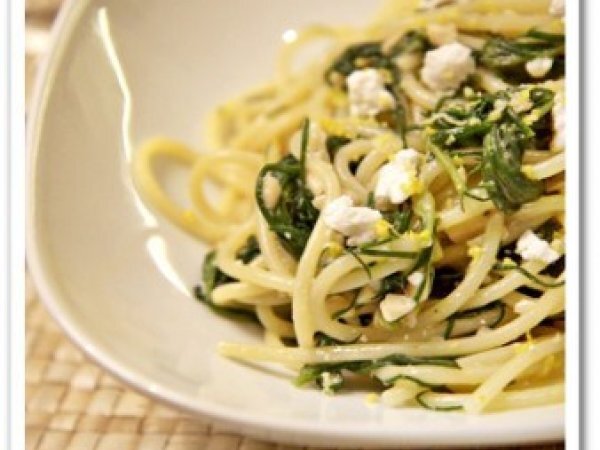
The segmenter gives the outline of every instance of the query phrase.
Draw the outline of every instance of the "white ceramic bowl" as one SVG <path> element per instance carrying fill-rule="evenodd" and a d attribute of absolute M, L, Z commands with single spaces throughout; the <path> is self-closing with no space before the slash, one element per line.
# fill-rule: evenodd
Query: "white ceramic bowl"
<path fill-rule="evenodd" d="M 164 134 L 197 144 L 203 116 L 220 101 L 266 78 L 272 72 L 274 56 L 285 30 L 316 22 L 333 23 L 365 21 L 374 5 L 371 0 L 286 0 L 201 0 L 85 0 L 71 3 L 59 18 L 60 26 L 46 70 L 38 86 L 36 107 L 30 119 L 28 253 L 30 269 L 47 307 L 69 335 L 89 356 L 134 388 L 163 401 L 255 437 L 307 445 L 348 446 L 398 446 L 511 444 L 556 440 L 563 436 L 563 407 L 552 407 L 471 417 L 458 413 L 436 413 L 419 409 L 396 410 L 364 403 L 365 392 L 327 397 L 312 389 L 296 389 L 286 376 L 223 359 L 214 352 L 219 340 L 254 342 L 260 338 L 251 328 L 218 317 L 192 299 L 190 288 L 198 282 L 205 247 L 145 209 L 132 188 L 128 162 L 137 145 L 148 136 Z"/>

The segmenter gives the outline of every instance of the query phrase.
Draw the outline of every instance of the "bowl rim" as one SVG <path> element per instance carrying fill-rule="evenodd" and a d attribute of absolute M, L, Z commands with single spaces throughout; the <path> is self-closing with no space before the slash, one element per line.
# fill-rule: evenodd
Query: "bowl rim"
<path fill-rule="evenodd" d="M 465 447 L 487 445 L 553 442 L 564 438 L 564 421 L 560 413 L 558 419 L 540 424 L 513 424 L 488 430 L 474 430 L 468 435 L 448 427 L 432 435 L 427 429 L 403 430 L 401 435 L 395 427 L 370 425 L 363 427 L 335 426 L 316 422 L 309 423 L 290 418 L 271 417 L 268 421 L 199 398 L 191 399 L 169 388 L 155 384 L 151 377 L 131 367 L 117 357 L 112 356 L 107 349 L 95 342 L 70 312 L 61 305 L 61 292 L 53 279 L 47 258 L 42 249 L 41 238 L 36 231 L 36 196 L 38 190 L 35 179 L 42 130 L 51 89 L 57 71 L 63 62 L 65 50 L 70 46 L 72 34 L 87 10 L 98 6 L 95 0 L 66 0 L 59 12 L 52 27 L 49 50 L 42 62 L 35 81 L 26 132 L 26 176 L 25 197 L 27 201 L 25 222 L 27 266 L 41 301 L 69 339 L 89 358 L 128 387 L 137 392 L 177 409 L 212 422 L 217 422 L 238 432 L 257 438 L 306 445 L 307 441 L 318 442 L 325 445 L 394 447 L 403 446 L 419 447 L 436 445 Z"/>

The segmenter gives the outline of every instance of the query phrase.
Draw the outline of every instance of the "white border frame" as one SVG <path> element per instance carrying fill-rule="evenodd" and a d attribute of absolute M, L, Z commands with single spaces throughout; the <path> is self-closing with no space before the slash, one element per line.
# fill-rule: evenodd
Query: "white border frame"
<path fill-rule="evenodd" d="M 600 61 L 597 57 L 599 37 L 600 3 L 596 0 L 584 0 L 580 4 L 581 9 L 580 36 L 582 47 L 581 82 L 580 111 L 583 117 L 580 140 L 581 148 L 584 152 L 581 161 L 581 185 L 583 189 L 580 231 L 583 237 L 581 259 L 583 274 L 581 294 L 585 305 L 580 314 L 582 327 L 581 366 L 580 379 L 583 385 L 580 407 L 581 419 L 578 423 L 574 420 L 568 422 L 567 434 L 579 432 L 581 448 L 594 449 L 600 448 L 600 429 L 597 424 L 600 413 L 600 385 L 598 381 L 600 374 L 600 362 L 597 345 L 600 345 L 600 328 L 597 323 L 597 319 L 600 315 L 600 301 L 597 288 L 592 286 L 597 275 L 593 272 L 600 267 L 600 213 L 598 197 L 600 190 L 600 178 L 597 173 L 600 166 L 600 154 L 598 150 L 598 126 L 596 121 L 599 117 L 597 102 L 600 97 L 600 86 L 597 81 L 600 77 Z M 576 450 L 576 446 L 571 447 L 568 441 L 568 447 Z M 596 139 L 591 139 L 595 133 Z"/>
<path fill-rule="evenodd" d="M 566 304 L 565 309 L 568 313 L 568 324 L 566 330 L 566 371 L 565 442 L 569 448 L 580 449 L 579 425 L 580 421 L 580 319 L 581 278 L 580 273 L 580 182 L 580 155 L 578 151 L 566 151 L 566 162 L 566 229 L 566 246 L 568 250 L 566 269 Z M 567 57 L 566 82 L 566 103 L 567 125 L 566 149 L 579 149 L 579 127 L 580 63 L 579 29 L 581 25 L 580 18 L 579 2 L 571 0 L 566 9 L 566 51 Z"/>
<path fill-rule="evenodd" d="M 8 401 L 9 390 L 8 386 L 10 366 L 8 364 L 10 353 L 9 344 L 10 340 L 9 319 L 8 270 L 0 270 L 0 286 L 5 289 L 0 300 L 0 325 L 2 329 L 0 333 L 0 399 L 8 399 L 0 413 L 0 448 L 3 444 L 8 447 L 10 439 L 8 433 L 9 429 L 8 422 L 10 415 L 10 401 Z M 10 103 L 8 97 L 10 91 L 8 71 L 2 70 L 0 74 L 0 135 L 6 140 L 2 147 L 6 146 L 6 150 L 10 149 L 9 120 L 8 110 Z M 9 7 L 0 6 L 0 26 L 7 30 L 5 36 L 0 41 L 0 64 L 5 67 L 9 67 L 9 45 L 10 41 L 9 12 Z M 8 222 L 6 214 L 0 221 L 0 267 L 9 267 L 8 240 Z M 8 210 L 8 185 L 0 182 L 0 212 Z M 0 157 L 0 172 L 7 177 L 9 176 L 8 151 L 3 151 Z"/>
<path fill-rule="evenodd" d="M 0 384 L 0 398 L 7 398 L 11 407 L 10 420 L 0 420 L 0 436 L 6 436 L 12 445 L 8 448 L 24 448 L 24 439 L 19 430 L 24 430 L 24 397 L 23 393 L 24 377 L 24 272 L 24 223 L 24 129 L 24 0 L 10 0 L 6 5 L 6 13 L 0 10 L 0 23 L 7 23 L 7 45 L 0 48 L 3 61 L 11 58 L 10 71 L 6 79 L 0 73 L 0 83 L 5 91 L 11 94 L 7 99 L 7 108 L 0 113 L 0 123 L 7 124 L 5 135 L 12 151 L 6 159 L 7 167 L 3 167 L 4 159 L 0 159 L 0 170 L 7 174 L 9 191 L 0 190 L 0 208 L 4 210 L 4 201 L 10 208 L 6 229 L 0 228 L 1 235 L 0 250 L 10 257 L 10 277 L 6 271 L 1 275 L 6 283 L 12 301 L 8 304 L 5 331 L 10 331 L 10 348 L 6 356 L 10 358 L 9 370 L 1 371 Z M 589 408 L 594 402 L 580 402 L 580 361 L 579 357 L 580 301 L 583 290 L 578 283 L 568 282 L 567 287 L 567 308 L 569 312 L 569 323 L 567 331 L 567 369 L 566 440 L 568 448 L 580 449 L 580 406 Z M 567 86 L 568 97 L 567 108 L 568 125 L 567 146 L 574 149 L 580 148 L 580 135 L 574 131 L 579 128 L 580 106 L 586 106 L 584 101 L 580 102 L 577 94 L 581 93 L 579 65 L 580 59 L 580 40 L 579 31 L 584 21 L 579 21 L 579 2 L 570 0 L 567 10 L 567 51 L 569 56 Z M 580 177 L 589 170 L 580 171 L 579 151 L 568 152 L 567 161 L 567 201 L 568 205 L 567 226 L 570 231 L 567 236 L 570 257 L 567 269 L 567 280 L 577 280 L 580 275 L 580 234 L 574 230 L 580 230 Z M 3 333 L 0 337 L 0 350 L 7 349 Z M 598 6 L 598 2 L 588 1 L 588 9 Z M 588 327 L 589 333 L 598 335 L 598 330 Z M 585 21 L 595 26 L 590 14 Z M 3 239 L 10 230 L 10 241 Z M 592 251 L 588 249 L 582 256 L 589 256 Z M 588 303 L 587 312 L 591 315 L 592 310 Z M 587 432 L 591 431 L 592 427 L 589 421 Z M 10 398 L 1 394 L 9 391 Z M 3 117 L 10 110 L 10 117 Z M 589 373 L 587 380 L 594 380 Z M 588 419 L 592 417 L 588 408 Z M 588 164 L 592 158 L 585 158 Z M 588 46 L 592 42 L 588 36 Z M 588 258 L 586 266 L 590 268 Z M 588 340 L 588 349 L 592 346 Z"/>
<path fill-rule="evenodd" d="M 25 105 L 25 45 L 24 38 L 25 16 L 25 0 L 7 0 L 6 6 L 10 22 L 7 27 L 10 57 L 9 72 L 9 110 L 8 133 L 10 149 L 7 153 L 10 171 L 7 175 L 8 191 L 8 224 L 9 232 L 8 253 L 11 260 L 7 266 L 9 277 L 7 286 L 10 299 L 8 303 L 9 321 L 7 329 L 10 333 L 8 395 L 7 399 L 10 406 L 10 415 L 5 422 L 8 427 L 6 435 L 11 449 L 25 449 L 25 443 L 25 343 L 24 339 L 25 305 L 25 195 Z"/>

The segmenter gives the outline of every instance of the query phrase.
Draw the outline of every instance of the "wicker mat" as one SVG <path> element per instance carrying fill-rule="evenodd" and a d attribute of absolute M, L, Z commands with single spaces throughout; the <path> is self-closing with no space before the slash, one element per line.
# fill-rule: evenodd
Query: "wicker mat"
<path fill-rule="evenodd" d="M 214 426 L 164 406 L 129 390 L 86 358 L 65 336 L 48 314 L 36 296 L 34 288 L 28 280 L 26 313 L 26 450 L 197 450 L 201 449 L 220 450 L 253 450 L 298 449 L 299 447 L 282 446 L 231 434 Z M 533 450 L 557 450 L 565 448 L 563 443 L 549 446 L 527 447 Z"/>

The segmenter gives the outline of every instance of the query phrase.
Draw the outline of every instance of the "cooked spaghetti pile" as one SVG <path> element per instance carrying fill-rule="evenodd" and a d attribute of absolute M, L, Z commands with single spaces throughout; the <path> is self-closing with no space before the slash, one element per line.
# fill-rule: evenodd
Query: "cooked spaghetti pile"
<path fill-rule="evenodd" d="M 256 321 L 264 329 L 265 345 L 222 343 L 222 355 L 254 362 L 278 362 L 298 371 L 297 384 L 315 384 L 328 394 L 350 386 L 355 377 L 370 377 L 380 381 L 383 402 L 395 406 L 417 404 L 436 410 L 462 409 L 469 413 L 559 403 L 564 397 L 564 200 L 565 158 L 564 33 L 559 1 L 474 0 L 458 2 L 430 1 L 396 1 L 387 3 L 367 28 L 313 26 L 294 35 L 281 51 L 274 80 L 216 109 L 207 132 L 209 152 L 197 153 L 170 139 L 151 139 L 135 154 L 134 179 L 144 199 L 166 217 L 196 237 L 216 246 L 205 258 L 202 286 L 195 289 L 196 296 L 218 313 Z M 189 167 L 189 204 L 175 203 L 162 187 L 156 166 L 167 161 Z M 209 183 L 221 187 L 218 197 L 206 193 Z M 306 54 L 319 46 L 319 58 L 307 60 Z"/>

